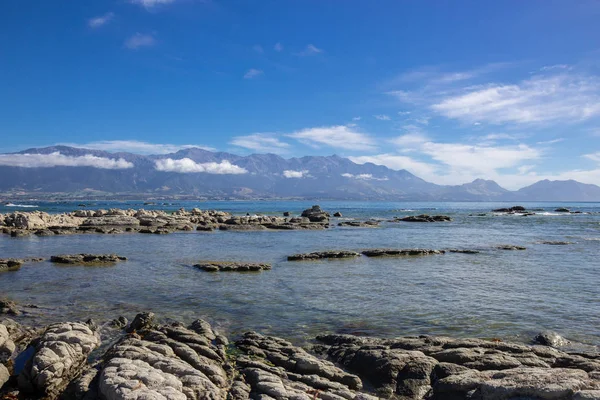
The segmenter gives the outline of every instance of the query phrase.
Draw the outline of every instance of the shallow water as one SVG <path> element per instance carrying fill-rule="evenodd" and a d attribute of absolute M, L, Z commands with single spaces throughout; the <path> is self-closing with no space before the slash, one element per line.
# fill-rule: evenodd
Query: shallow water
<path fill-rule="evenodd" d="M 0 235 L 0 257 L 44 257 L 64 253 L 115 253 L 129 257 L 128 261 L 107 267 L 58 266 L 48 262 L 25 264 L 19 271 L 0 273 L 0 293 L 20 302 L 42 306 L 23 318 L 33 323 L 92 318 L 103 322 L 121 315 L 131 318 L 139 311 L 152 310 L 164 319 L 191 320 L 203 317 L 233 336 L 249 329 L 301 341 L 324 331 L 389 336 L 416 334 L 440 334 L 469 337 L 491 337 L 527 341 L 539 330 L 552 329 L 575 341 L 599 346 L 600 342 L 600 203 L 523 203 L 529 209 L 539 209 L 536 216 L 494 215 L 489 210 L 511 204 L 489 203 L 401 203 L 321 202 L 321 206 L 330 212 L 341 211 L 346 219 L 383 218 L 423 213 L 452 215 L 453 223 L 384 223 L 381 228 L 334 228 L 323 231 L 198 232 L 151 235 L 134 234 L 112 235 L 91 234 L 67 236 L 12 238 Z M 286 262 L 287 254 L 333 249 L 356 250 L 377 247 L 406 248 L 480 248 L 481 254 L 449 254 L 423 257 Z M 254 213 L 279 214 L 283 211 L 300 212 L 312 202 L 281 202 L 177 202 L 159 207 L 135 202 L 95 202 L 87 208 L 154 208 L 174 210 L 180 207 L 226 210 L 237 214 Z M 273 270 L 260 273 L 206 273 L 191 266 L 195 262 L 208 259 L 272 262 Z M 52 203 L 18 202 L 52 212 L 77 209 L 77 203 Z M 498 244 L 526 245 L 527 251 L 495 250 Z M 542 239 L 574 242 L 566 246 L 539 245 Z M 588 213 L 567 215 L 552 212 L 559 206 Z M 0 206 L 0 213 L 11 212 L 19 208 Z M 469 216 L 488 211 L 485 217 Z"/>

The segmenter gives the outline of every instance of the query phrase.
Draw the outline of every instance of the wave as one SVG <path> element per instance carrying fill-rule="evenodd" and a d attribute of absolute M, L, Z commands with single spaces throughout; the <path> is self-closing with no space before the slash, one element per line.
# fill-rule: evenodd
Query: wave
<path fill-rule="evenodd" d="M 17 204 L 9 203 L 4 205 L 7 207 L 11 207 L 26 208 L 36 208 L 40 206 L 36 205 L 33 205 Z"/>
<path fill-rule="evenodd" d="M 600 237 L 590 237 L 586 238 L 582 238 L 585 240 L 588 241 L 600 241 Z"/>

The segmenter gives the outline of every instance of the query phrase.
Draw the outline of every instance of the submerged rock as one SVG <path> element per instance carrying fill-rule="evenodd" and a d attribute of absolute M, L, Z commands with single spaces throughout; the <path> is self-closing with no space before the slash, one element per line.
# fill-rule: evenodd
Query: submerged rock
<path fill-rule="evenodd" d="M 50 260 L 51 262 L 63 264 L 96 264 L 115 263 L 121 261 L 127 260 L 128 258 L 114 254 L 102 254 L 98 255 L 92 254 L 83 254 L 63 255 L 52 256 Z"/>
<path fill-rule="evenodd" d="M 526 250 L 526 247 L 522 246 L 505 244 L 504 245 L 500 245 L 496 246 L 497 249 L 504 250 Z"/>
<path fill-rule="evenodd" d="M 333 216 L 338 218 L 341 217 L 342 217 L 342 213 L 340 212 L 335 212 L 333 215 Z"/>
<path fill-rule="evenodd" d="M 352 251 L 324 251 L 322 252 L 316 252 L 299 254 L 295 254 L 287 257 L 288 261 L 314 260 L 320 259 L 343 258 L 348 258 L 359 257 L 360 253 Z"/>
<path fill-rule="evenodd" d="M 573 244 L 573 242 L 563 241 L 540 241 L 539 244 L 554 245 L 566 245 Z"/>
<path fill-rule="evenodd" d="M 390 222 L 396 222 L 400 221 L 407 222 L 448 222 L 452 221 L 452 217 L 441 215 L 437 215 L 429 216 L 431 215 L 421 214 L 423 215 L 412 216 L 408 216 L 400 218 L 396 218 Z"/>
<path fill-rule="evenodd" d="M 7 299 L 0 299 L 0 315 L 3 314 L 17 316 L 21 314 L 21 312 L 15 302 Z"/>
<path fill-rule="evenodd" d="M 343 227 L 375 227 L 379 226 L 379 221 L 374 221 L 370 220 L 368 221 L 345 221 L 338 223 L 338 226 Z"/>
<path fill-rule="evenodd" d="M 368 257 L 373 257 L 396 256 L 412 256 L 433 255 L 444 254 L 445 250 L 419 249 L 371 249 L 362 251 L 362 254 Z"/>
<path fill-rule="evenodd" d="M 254 272 L 267 270 L 271 270 L 271 265 L 264 263 L 254 263 L 230 261 L 205 261 L 194 265 L 194 267 L 210 272 L 224 271 L 247 272 Z"/>
<path fill-rule="evenodd" d="M 448 249 L 445 251 L 452 253 L 472 254 L 477 254 L 481 252 L 479 250 L 465 249 Z"/>
<path fill-rule="evenodd" d="M 521 213 L 526 211 L 526 208 L 522 206 L 512 206 L 514 207 L 506 208 L 501 208 L 492 210 L 492 212 L 505 213 Z"/>
<path fill-rule="evenodd" d="M 552 331 L 544 331 L 537 334 L 533 339 L 533 343 L 553 347 L 559 347 L 564 346 L 570 343 L 568 340 L 561 336 L 557 333 Z"/>
<path fill-rule="evenodd" d="M 0 272 L 7 271 L 15 271 L 21 268 L 21 267 L 24 262 L 24 260 L 18 259 L 0 259 Z"/>
<path fill-rule="evenodd" d="M 567 208 L 561 207 L 554 210 L 556 212 L 561 212 L 568 213 L 572 212 Z"/>
<path fill-rule="evenodd" d="M 59 323 L 48 327 L 35 345 L 33 357 L 28 361 L 18 377 L 19 388 L 24 392 L 50 399 L 56 399 L 72 379 L 80 373 L 90 353 L 101 344 L 99 334 L 90 329 L 88 325 L 80 323 Z"/>

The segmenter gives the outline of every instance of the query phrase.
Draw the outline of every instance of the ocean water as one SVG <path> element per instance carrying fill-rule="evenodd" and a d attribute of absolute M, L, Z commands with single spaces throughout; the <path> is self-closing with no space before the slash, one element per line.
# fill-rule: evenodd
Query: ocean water
<path fill-rule="evenodd" d="M 301 342 L 326 331 L 384 336 L 427 334 L 529 341 L 535 333 L 549 328 L 572 340 L 591 346 L 600 346 L 600 203 L 522 203 L 526 208 L 537 210 L 535 216 L 500 215 L 489 212 L 495 208 L 513 205 L 504 203 L 319 202 L 324 210 L 343 212 L 342 220 L 375 218 L 382 219 L 423 213 L 451 215 L 453 223 L 383 223 L 380 228 L 333 228 L 321 231 L 185 232 L 162 235 L 125 234 L 121 235 L 95 234 L 16 238 L 0 235 L 0 257 L 44 257 L 64 253 L 115 253 L 128 257 L 128 261 L 106 267 L 60 266 L 46 262 L 25 264 L 19 271 L 0 273 L 0 296 L 7 296 L 23 304 L 33 303 L 41 307 L 20 318 L 25 322 L 36 323 L 93 318 L 101 323 L 122 315 L 131 319 L 139 311 L 154 311 L 163 321 L 205 318 L 225 333 L 234 336 L 251 329 Z M 173 202 L 148 206 L 140 202 L 87 202 L 87 209 L 118 207 L 175 210 L 181 207 L 224 210 L 235 214 L 256 213 L 281 215 L 284 210 L 298 214 L 314 202 Z M 482 250 L 480 254 L 449 254 L 420 257 L 287 262 L 286 257 L 293 253 L 335 249 L 354 250 L 378 247 L 401 248 L 458 248 Z M 260 273 L 208 273 L 192 267 L 196 261 L 209 260 L 237 260 L 273 263 L 273 270 Z M 77 209 L 79 203 L 19 202 L 30 207 L 0 205 L 0 213 L 37 209 L 54 213 Z M 494 248 L 502 243 L 526 246 L 526 251 L 507 251 Z M 554 213 L 556 207 L 566 207 L 583 214 Z M 573 242 L 567 246 L 540 244 L 548 240 Z"/>

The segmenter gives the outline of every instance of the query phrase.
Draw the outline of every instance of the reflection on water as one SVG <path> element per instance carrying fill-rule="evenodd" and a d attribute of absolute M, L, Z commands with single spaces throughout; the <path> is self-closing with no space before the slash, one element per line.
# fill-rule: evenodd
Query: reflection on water
<path fill-rule="evenodd" d="M 128 261 L 105 267 L 59 266 L 47 262 L 24 265 L 19 271 L 0 274 L 0 292 L 23 304 L 33 303 L 40 306 L 24 318 L 29 322 L 42 323 L 60 320 L 93 318 L 102 322 L 124 315 L 130 318 L 139 311 L 152 310 L 164 319 L 190 320 L 203 317 L 233 335 L 251 329 L 299 340 L 327 331 L 389 336 L 413 334 L 440 334 L 527 340 L 542 328 L 555 330 L 571 339 L 591 344 L 600 344 L 600 270 L 596 265 L 600 249 L 600 218 L 598 214 L 469 217 L 506 204 L 474 203 L 321 203 L 326 210 L 343 212 L 345 218 L 389 218 L 424 211 L 452 215 L 455 222 L 425 224 L 415 223 L 387 224 L 377 229 L 334 228 L 324 231 L 177 233 L 169 235 L 124 234 L 115 236 L 95 234 L 68 236 L 13 238 L 0 236 L 0 257 L 46 257 L 61 253 L 115 253 L 129 257 Z M 484 250 L 479 254 L 455 254 L 410 258 L 332 260 L 313 262 L 286 262 L 286 256 L 293 253 L 332 249 L 358 250 L 371 247 L 475 248 Z M 261 273 L 209 273 L 192 268 L 192 263 L 203 259 L 271 262 L 274 269 Z M 279 202 L 200 204 L 201 208 L 215 208 L 238 212 L 298 212 L 311 203 Z M 493 249 L 496 244 L 526 245 L 527 251 L 505 251 Z M 600 204 L 569 204 L 573 209 L 600 212 Z M 539 240 L 567 240 L 574 243 L 567 246 L 538 245 Z M 558 205 L 540 203 L 526 207 L 553 211 Z M 192 203 L 178 204 L 172 208 L 196 206 Z M 60 206 L 75 210 L 76 203 Z M 99 206 L 108 209 L 115 203 Z"/>

